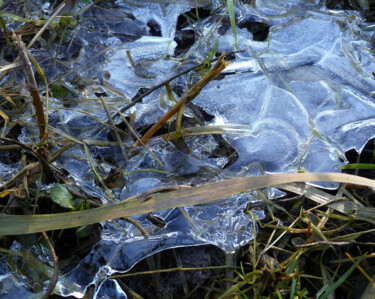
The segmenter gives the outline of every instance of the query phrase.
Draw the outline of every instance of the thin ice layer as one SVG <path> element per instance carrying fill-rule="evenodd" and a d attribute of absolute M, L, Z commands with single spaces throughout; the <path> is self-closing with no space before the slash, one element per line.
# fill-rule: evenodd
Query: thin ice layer
<path fill-rule="evenodd" d="M 348 45 L 353 45 L 358 51 L 358 44 L 364 45 L 362 41 L 352 40 L 352 35 L 348 34 L 349 27 L 342 27 L 339 23 L 345 21 L 345 17 L 328 16 L 324 13 L 307 15 L 290 22 L 292 14 L 288 13 L 286 26 L 272 28 L 269 47 L 266 42 L 257 44 L 240 37 L 242 44 L 250 45 L 260 57 L 253 57 L 249 51 L 241 57 L 251 60 L 251 67 L 256 73 L 241 73 L 226 75 L 223 79 L 210 83 L 194 101 L 206 111 L 223 119 L 228 123 L 251 125 L 253 129 L 246 136 L 227 139 L 239 153 L 239 160 L 231 167 L 230 172 L 246 169 L 251 163 L 259 163 L 266 172 L 285 172 L 303 169 L 310 171 L 335 171 L 333 167 L 341 164 L 340 159 L 344 151 L 352 147 L 360 148 L 371 135 L 374 112 L 370 92 L 374 84 L 369 77 L 363 79 L 363 72 L 368 72 L 374 66 L 365 52 L 361 54 L 362 61 L 366 61 L 366 68 L 359 72 Z M 161 211 L 157 215 L 168 221 L 168 225 L 164 232 L 146 242 L 135 228 L 130 228 L 128 243 L 112 228 L 105 229 L 100 252 L 93 251 L 94 256 L 88 256 L 81 266 L 91 264 L 100 257 L 117 256 L 121 259 L 109 259 L 111 270 L 125 271 L 131 266 L 130 261 L 138 260 L 149 253 L 161 250 L 160 244 L 165 244 L 165 248 L 203 243 L 213 243 L 228 251 L 236 244 L 240 246 L 242 240 L 248 240 L 252 237 L 240 234 L 247 231 L 240 227 L 245 223 L 250 224 L 246 219 L 236 219 L 245 216 L 238 211 L 217 206 L 213 208 L 186 208 L 195 226 L 181 225 L 187 219 L 176 212 Z M 198 168 L 207 167 L 207 162 L 179 153 L 177 162 L 175 152 L 165 152 L 156 148 L 157 153 L 167 165 L 166 171 L 192 175 L 199 173 Z M 155 186 L 164 184 L 166 180 L 147 175 L 137 180 L 129 181 L 129 187 L 122 192 L 124 197 L 141 191 L 146 183 Z M 139 167 L 147 167 L 153 163 L 147 154 L 143 160 L 136 163 Z M 267 74 L 262 73 L 258 58 L 262 62 Z M 147 111 L 151 108 L 144 104 L 138 110 Z M 229 31 L 223 38 L 231 42 Z M 364 134 L 358 134 L 361 128 L 365 129 Z M 343 41 L 347 42 L 345 48 L 341 47 Z M 238 233 L 231 235 L 227 231 L 233 231 Z M 69 273 L 74 277 L 80 273 Z M 155 100 L 148 103 L 155 106 Z M 282 17 L 277 22 L 282 25 Z M 298 11 L 299 18 L 302 11 Z M 221 233 L 225 229 L 226 234 Z"/>
<path fill-rule="evenodd" d="M 359 20 L 355 15 L 351 16 L 319 9 L 314 1 L 281 1 L 257 0 L 256 9 L 247 5 L 237 6 L 239 17 L 250 17 L 268 23 L 271 27 L 269 41 L 253 42 L 250 33 L 243 29 L 237 31 L 239 48 L 244 48 L 248 51 L 240 55 L 224 78 L 213 82 L 205 88 L 195 102 L 208 112 L 230 124 L 251 125 L 252 129 L 244 137 L 228 136 L 228 140 L 238 152 L 240 158 L 230 169 L 231 173 L 243 175 L 238 170 L 251 169 L 250 164 L 256 163 L 268 172 L 295 171 L 302 168 L 311 171 L 334 171 L 334 166 L 342 164 L 343 151 L 353 148 L 360 150 L 368 139 L 374 135 L 374 104 L 370 94 L 375 86 L 371 74 L 375 67 L 372 57 L 365 47 L 372 48 L 368 43 L 360 38 Z M 185 208 L 195 227 L 177 210 L 160 212 L 156 215 L 167 221 L 166 229 L 159 229 L 146 222 L 145 215 L 137 216 L 153 234 L 147 242 L 138 230 L 121 220 L 117 221 L 128 231 L 128 236 L 110 223 L 104 224 L 102 239 L 78 267 L 60 278 L 58 289 L 62 295 L 82 297 L 86 287 L 92 282 L 99 289 L 97 296 L 106 296 L 110 288 L 117 290 L 119 285 L 105 279 L 112 270 L 126 271 L 137 261 L 160 250 L 181 246 L 191 246 L 210 243 L 219 246 L 228 252 L 252 239 L 252 225 L 247 215 L 243 213 L 245 202 L 233 197 L 236 207 L 225 202 L 220 205 Z M 121 44 L 119 39 L 98 37 L 102 44 L 115 46 L 113 57 L 109 55 L 99 70 L 108 72 L 111 77 L 107 82 L 130 99 L 142 87 L 151 87 L 172 75 L 177 61 L 165 59 L 168 53 L 173 53 L 175 26 L 179 14 L 189 8 L 161 3 L 132 9 L 135 17 L 144 24 L 151 20 L 160 24 L 161 36 L 144 36 L 134 42 Z M 221 164 L 211 160 L 202 152 L 193 151 L 194 157 L 180 153 L 175 149 L 160 146 L 152 148 L 167 166 L 163 171 L 185 176 L 197 184 L 214 177 L 216 173 L 221 171 Z M 153 187 L 177 182 L 175 177 L 164 175 L 155 176 L 148 174 L 128 180 L 128 184 L 121 192 L 122 199 L 145 190 L 148 185 Z M 93 121 L 80 113 L 61 113 L 69 133 L 82 140 L 91 136 Z M 159 95 L 156 91 L 135 108 L 141 125 L 154 122 L 164 112 L 156 105 Z M 214 33 L 190 53 L 207 53 L 219 38 L 219 49 L 229 51 L 233 49 L 234 39 L 230 29 L 222 36 Z M 87 162 L 74 162 L 70 158 L 60 162 L 77 180 L 89 180 L 88 184 L 94 188 L 93 177 Z M 126 163 L 128 172 L 158 167 L 148 154 L 141 153 Z M 96 115 L 102 119 L 106 118 L 102 106 L 91 103 L 79 102 L 76 107 Z M 13 278 L 3 272 L 2 283 L 21 288 Z M 125 50 L 130 50 L 136 67 L 131 65 Z M 208 32 L 212 24 L 203 22 L 203 32 Z M 93 138 L 105 139 L 107 131 L 102 132 Z M 55 112 L 50 120 L 53 125 L 59 119 Z M 91 149 L 94 153 L 102 155 L 104 150 Z M 74 153 L 85 156 L 81 147 Z M 122 159 L 120 154 L 115 155 L 110 152 L 114 159 Z M 197 141 L 207 144 L 204 138 Z M 124 103 L 116 102 L 117 107 Z M 249 45 L 256 55 L 249 50 Z"/>
<path fill-rule="evenodd" d="M 146 214 L 134 217 L 150 235 L 146 240 L 137 228 L 123 220 L 116 220 L 117 226 L 110 222 L 103 224 L 102 239 L 90 253 L 81 261 L 79 266 L 63 276 L 65 280 L 74 282 L 81 287 L 83 294 L 88 284 L 93 282 L 98 287 L 107 273 L 124 273 L 133 267 L 135 263 L 158 252 L 172 248 L 195 246 L 206 244 L 214 244 L 229 253 L 238 247 L 247 243 L 249 239 L 253 239 L 253 226 L 249 215 L 243 213 L 249 199 L 244 196 L 224 202 L 217 206 L 207 205 L 196 208 L 187 208 L 183 214 L 182 209 L 165 210 L 152 213 L 162 219 L 168 224 L 163 228 L 158 228 L 146 219 Z M 72 295 L 69 288 L 63 288 L 60 293 L 65 296 Z M 256 212 L 258 217 L 263 217 L 263 212 Z M 102 278 L 99 273 L 106 272 Z M 234 201 L 236 208 L 232 209 Z"/>
<path fill-rule="evenodd" d="M 261 46 L 261 42 L 249 42 L 256 56 L 249 57 L 249 70 L 256 73 L 239 73 L 225 76 L 223 80 L 212 82 L 194 102 L 211 114 L 225 118 L 227 123 L 235 123 L 252 125 L 253 129 L 252 135 L 230 141 L 238 152 L 240 158 L 231 169 L 259 162 L 266 172 L 286 172 L 304 169 L 308 171 L 338 171 L 333 167 L 343 164 L 341 160 L 344 156 L 344 151 L 354 148 L 359 151 L 368 140 L 374 136 L 374 127 L 375 105 L 370 93 L 375 87 L 370 71 L 375 69 L 375 65 L 368 51 L 358 50 L 371 46 L 351 33 L 359 30 L 357 17 L 334 16 L 319 12 L 306 12 L 304 18 L 271 28 L 269 41 L 262 43 L 268 47 Z"/>

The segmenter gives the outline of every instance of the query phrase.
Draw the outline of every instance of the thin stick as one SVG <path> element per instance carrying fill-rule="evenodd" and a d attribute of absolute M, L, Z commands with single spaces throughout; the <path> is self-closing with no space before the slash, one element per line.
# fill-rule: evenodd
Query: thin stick
<path fill-rule="evenodd" d="M 197 96 L 198 96 L 204 86 L 208 84 L 212 80 L 225 68 L 227 64 L 224 59 L 226 53 L 223 53 L 219 58 L 215 65 L 213 67 L 203 78 L 184 94 L 182 98 L 166 113 L 149 129 L 141 139 L 144 143 L 158 130 L 171 118 L 178 112 L 180 108 L 186 104 L 191 101 Z M 142 145 L 137 140 L 132 146 L 137 146 Z"/>
<path fill-rule="evenodd" d="M 149 238 L 149 234 L 148 233 L 137 220 L 135 220 L 129 217 L 123 217 L 120 219 L 122 219 L 129 223 L 133 225 L 141 232 L 145 239 L 147 239 Z"/>
<path fill-rule="evenodd" d="M 125 147 L 119 134 L 115 129 L 114 133 L 116 137 L 117 141 L 122 153 L 125 160 L 127 161 L 129 160 L 127 155 L 125 151 Z M 116 127 L 107 105 L 105 102 L 103 97 L 101 96 L 100 95 L 100 100 L 106 112 L 108 119 L 110 123 L 113 127 Z"/>
<path fill-rule="evenodd" d="M 28 49 L 32 48 L 31 47 L 39 37 L 40 37 L 50 24 L 56 17 L 65 6 L 65 5 L 64 1 L 56 10 L 52 16 L 50 18 L 38 32 L 34 37 L 29 43 L 27 46 Z"/>
<path fill-rule="evenodd" d="M 200 67 L 204 66 L 207 62 L 203 62 L 186 70 L 179 73 L 175 75 L 170 78 L 165 80 L 159 84 L 148 90 L 144 93 L 135 98 L 133 101 L 126 106 L 120 109 L 121 114 L 122 113 L 134 106 L 134 105 L 142 100 L 142 99 L 156 90 L 164 86 L 175 79 Z M 233 51 L 226 54 L 226 58 L 233 54 L 246 51 L 244 48 L 243 50 Z M 211 59 L 210 62 L 213 62 L 219 59 L 221 57 L 218 57 Z M 115 113 L 112 117 L 115 118 L 119 116 L 119 113 Z"/>
<path fill-rule="evenodd" d="M 131 65 L 133 69 L 136 69 L 136 66 L 133 60 L 131 55 L 130 50 L 127 49 L 126 52 L 128 58 Z"/>
<path fill-rule="evenodd" d="M 115 108 L 119 113 L 123 121 L 126 125 L 130 131 L 135 137 L 149 153 L 159 164 L 163 169 L 165 166 L 165 164 L 151 151 L 149 147 L 148 147 L 143 143 L 141 139 L 136 132 L 132 127 L 128 121 L 126 119 L 122 113 L 116 108 Z"/>
<path fill-rule="evenodd" d="M 43 103 L 40 96 L 31 63 L 27 55 L 27 51 L 25 45 L 22 41 L 20 37 L 13 32 L 13 39 L 17 46 L 20 58 L 22 62 L 23 69 L 26 79 L 27 83 L 27 87 L 32 97 L 36 113 L 37 119 L 40 135 L 40 139 L 42 139 L 45 133 L 46 125 L 46 121 L 44 113 Z"/>
<path fill-rule="evenodd" d="M 12 144 L 12 146 L 16 146 L 15 145 L 28 151 L 36 157 L 37 157 L 34 153 L 33 149 L 28 145 L 24 144 L 21 142 L 17 140 L 9 138 L 1 137 L 0 136 L 0 141 L 7 142 Z"/>
<path fill-rule="evenodd" d="M 47 244 L 48 247 L 51 254 L 54 266 L 54 270 L 47 289 L 45 293 L 42 298 L 44 299 L 48 299 L 50 296 L 50 295 L 54 289 L 58 280 L 59 272 L 58 262 L 59 260 L 53 247 L 46 233 L 42 231 L 42 235 Z"/>

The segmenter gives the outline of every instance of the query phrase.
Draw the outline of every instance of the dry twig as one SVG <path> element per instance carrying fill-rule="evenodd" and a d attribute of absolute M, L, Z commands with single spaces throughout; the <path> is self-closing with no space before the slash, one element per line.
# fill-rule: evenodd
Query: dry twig
<path fill-rule="evenodd" d="M 221 71 L 225 68 L 227 64 L 224 58 L 226 53 L 223 53 L 213 67 L 203 78 L 184 94 L 182 98 L 166 113 L 149 129 L 141 139 L 144 143 L 158 130 L 170 119 L 186 104 L 194 99 L 200 93 L 204 86 L 205 86 L 218 75 L 219 75 Z M 137 146 L 141 145 L 140 141 L 136 141 L 133 146 Z"/>
<path fill-rule="evenodd" d="M 42 235 L 47 244 L 47 245 L 52 257 L 54 268 L 53 274 L 51 278 L 47 289 L 44 295 L 43 294 L 43 299 L 45 299 L 49 298 L 51 294 L 55 287 L 58 280 L 59 273 L 59 269 L 58 262 L 59 260 L 53 247 L 46 233 L 42 231 Z"/>
<path fill-rule="evenodd" d="M 205 65 L 206 63 L 207 62 L 203 62 L 190 68 L 177 74 L 166 80 L 165 80 L 142 94 L 138 96 L 130 103 L 124 107 L 119 110 L 119 111 L 112 115 L 113 119 L 119 116 L 119 112 L 123 113 L 132 107 L 137 103 L 141 101 L 142 99 L 156 90 L 166 85 L 175 79 L 181 76 L 199 68 Z M 233 54 L 246 51 L 247 50 L 239 50 L 237 51 L 232 51 L 225 55 L 226 58 Z M 210 60 L 210 62 L 214 62 L 219 59 L 221 58 L 219 56 L 218 58 L 214 58 Z"/>
<path fill-rule="evenodd" d="M 32 97 L 34 106 L 36 111 L 37 121 L 39 129 L 40 135 L 40 140 L 44 137 L 46 126 L 46 121 L 44 113 L 43 103 L 40 96 L 31 63 L 29 59 L 27 54 L 27 50 L 25 45 L 22 41 L 20 36 L 17 36 L 13 31 L 13 40 L 16 44 L 18 49 L 20 60 L 21 58 L 24 73 L 26 78 L 27 83 L 27 87 Z"/>

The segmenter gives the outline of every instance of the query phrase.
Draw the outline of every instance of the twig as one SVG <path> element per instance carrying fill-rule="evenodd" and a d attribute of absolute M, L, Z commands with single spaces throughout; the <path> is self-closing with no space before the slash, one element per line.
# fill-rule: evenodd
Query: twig
<path fill-rule="evenodd" d="M 50 18 L 43 26 L 29 43 L 27 46 L 28 49 L 32 48 L 31 47 L 35 42 L 43 33 L 52 22 L 57 16 L 60 12 L 65 6 L 65 2 L 64 2 L 60 4 L 61 5 L 57 7 L 53 14 Z"/>
<path fill-rule="evenodd" d="M 121 114 L 122 113 L 134 106 L 134 105 L 142 100 L 142 99 L 156 90 L 164 86 L 175 79 L 200 67 L 204 66 L 208 62 L 204 62 L 199 64 L 179 73 L 175 75 L 170 78 L 165 80 L 159 84 L 148 90 L 144 93 L 135 98 L 133 101 L 126 106 L 120 109 Z M 226 58 L 236 53 L 243 52 L 247 50 L 239 50 L 237 51 L 232 51 L 225 55 Z M 213 62 L 219 59 L 221 57 L 218 57 L 211 59 L 210 62 Z M 115 118 L 119 116 L 118 112 L 111 116 Z"/>
<path fill-rule="evenodd" d="M 149 129 L 141 139 L 144 143 L 158 130 L 171 118 L 178 112 L 180 108 L 186 104 L 191 101 L 197 96 L 198 96 L 204 86 L 208 84 L 212 80 L 225 68 L 227 64 L 224 58 L 226 53 L 223 53 L 219 58 L 215 65 L 213 67 L 203 78 L 184 94 L 182 98 L 166 113 Z M 137 146 L 141 145 L 139 141 L 136 141 L 133 146 Z"/>
<path fill-rule="evenodd" d="M 149 234 L 148 233 L 142 226 L 139 222 L 129 217 L 122 217 L 122 219 L 129 223 L 133 225 L 141 232 L 145 239 L 147 239 L 149 238 Z"/>
<path fill-rule="evenodd" d="M 131 55 L 130 50 L 126 50 L 126 53 L 130 63 L 133 69 L 136 69 L 136 66 L 133 60 Z"/>
<path fill-rule="evenodd" d="M 165 166 L 165 164 L 149 149 L 141 140 L 141 139 L 136 132 L 132 127 L 121 112 L 119 112 L 119 109 L 115 108 L 119 113 L 123 121 L 126 125 L 130 131 L 135 137 L 149 153 L 159 164 L 163 169 Z"/>
<path fill-rule="evenodd" d="M 13 40 L 16 44 L 18 49 L 20 60 L 21 58 L 24 73 L 26 78 L 27 83 L 27 87 L 32 97 L 34 106 L 36 111 L 37 120 L 40 134 L 40 139 L 42 139 L 45 133 L 46 125 L 46 121 L 44 113 L 43 103 L 40 96 L 31 63 L 27 55 L 27 50 L 25 45 L 22 41 L 20 37 L 13 32 Z"/>
<path fill-rule="evenodd" d="M 0 151 L 10 151 L 15 150 L 22 149 L 22 147 L 18 145 L 1 145 L 0 147 Z"/>
<path fill-rule="evenodd" d="M 46 233 L 42 231 L 42 235 L 47 244 L 48 247 L 51 254 L 54 267 L 53 274 L 49 282 L 48 288 L 42 298 L 44 299 L 48 299 L 55 287 L 58 280 L 59 272 L 58 262 L 59 260 L 53 247 Z"/>
<path fill-rule="evenodd" d="M 37 157 L 34 152 L 32 148 L 27 145 L 22 143 L 17 140 L 3 137 L 0 137 L 0 141 L 11 143 L 12 144 L 8 146 L 14 146 L 13 150 L 14 149 L 18 149 L 22 148 L 30 152 L 30 153 L 35 155 L 35 157 Z M 4 144 L 3 146 L 5 146 Z"/>
<path fill-rule="evenodd" d="M 114 131 L 117 141 L 122 153 L 125 160 L 127 161 L 129 160 L 127 155 L 125 151 L 125 147 L 119 134 L 117 131 Z M 105 102 L 103 97 L 101 95 L 100 98 L 99 98 L 106 112 L 108 119 L 109 123 L 110 121 L 111 126 L 116 127 L 107 105 Z"/>

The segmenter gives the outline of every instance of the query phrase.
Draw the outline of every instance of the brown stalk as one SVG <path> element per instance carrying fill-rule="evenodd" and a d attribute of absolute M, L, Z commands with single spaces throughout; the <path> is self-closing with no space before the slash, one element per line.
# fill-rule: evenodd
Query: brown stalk
<path fill-rule="evenodd" d="M 184 94 L 182 98 L 167 112 L 149 129 L 141 139 L 142 142 L 144 143 L 170 119 L 178 112 L 180 108 L 188 103 L 194 99 L 208 83 L 221 73 L 221 71 L 225 68 L 227 64 L 224 58 L 226 53 L 224 51 L 216 63 L 213 67 L 203 78 Z M 142 145 L 138 140 L 133 144 L 134 147 Z"/>
<path fill-rule="evenodd" d="M 45 241 L 46 242 L 51 255 L 54 267 L 53 272 L 53 274 L 51 278 L 47 289 L 45 293 L 42 298 L 44 299 L 48 299 L 53 291 L 57 283 L 59 274 L 59 267 L 58 262 L 59 264 L 59 259 L 57 255 L 56 254 L 55 250 L 49 239 L 47 234 L 44 232 L 42 232 L 42 235 Z"/>
<path fill-rule="evenodd" d="M 23 69 L 26 79 L 27 83 L 27 87 L 32 97 L 34 106 L 36 111 L 37 121 L 39 129 L 40 135 L 40 140 L 44 137 L 46 125 L 46 121 L 44 113 L 43 103 L 40 96 L 31 63 L 27 55 L 27 50 L 25 45 L 22 41 L 20 37 L 13 32 L 13 40 L 17 46 L 20 58 L 22 62 Z"/>
<path fill-rule="evenodd" d="M 205 65 L 206 63 L 207 62 L 203 62 L 199 64 L 185 70 L 167 79 L 155 86 L 149 89 L 145 92 L 138 96 L 133 99 L 132 100 L 129 104 L 122 108 L 111 117 L 114 118 L 118 117 L 120 112 L 122 113 L 126 111 L 142 100 L 142 99 L 156 90 L 166 85 L 175 79 L 181 76 L 199 68 Z M 240 50 L 236 51 L 232 51 L 225 55 L 228 59 L 233 54 L 246 51 L 247 50 Z M 214 62 L 221 58 L 220 57 L 218 58 L 214 58 L 209 61 L 210 62 Z"/>

